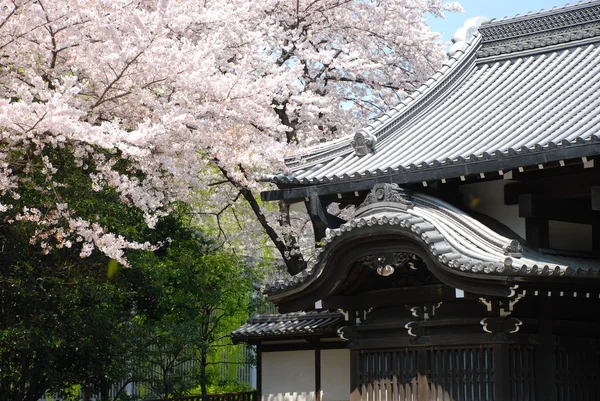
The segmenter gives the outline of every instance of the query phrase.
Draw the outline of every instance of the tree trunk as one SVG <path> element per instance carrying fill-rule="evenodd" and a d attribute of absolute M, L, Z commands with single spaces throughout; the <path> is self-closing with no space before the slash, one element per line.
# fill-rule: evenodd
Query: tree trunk
<path fill-rule="evenodd" d="M 207 347 L 203 345 L 201 349 L 200 368 L 200 380 L 201 394 L 207 394 L 207 374 L 206 370 L 207 366 L 207 351 L 208 351 Z"/>
<path fill-rule="evenodd" d="M 100 396 L 100 400 L 103 401 L 109 401 L 109 396 L 110 384 L 107 380 L 103 378 L 101 381 Z"/>
<path fill-rule="evenodd" d="M 91 389 L 90 385 L 86 385 L 84 386 L 83 397 L 83 401 L 89 401 L 91 398 Z"/>

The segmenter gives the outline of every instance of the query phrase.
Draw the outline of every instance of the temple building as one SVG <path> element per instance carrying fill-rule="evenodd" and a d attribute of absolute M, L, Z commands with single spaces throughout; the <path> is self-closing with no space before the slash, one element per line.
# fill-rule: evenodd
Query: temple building
<path fill-rule="evenodd" d="M 262 193 L 263 200 L 305 204 L 321 247 L 315 263 L 293 277 L 266 285 L 265 292 L 281 314 L 255 316 L 230 336 L 258 347 L 258 392 L 263 401 L 579 401 L 600 399 L 600 76 L 600 0 L 498 20 L 471 19 L 457 33 L 447 61 L 439 71 L 400 104 L 351 136 L 322 145 L 286 162 L 292 173 L 272 177 L 279 189 Z M 348 221 L 334 217 L 327 210 L 332 205 L 355 208 Z"/>

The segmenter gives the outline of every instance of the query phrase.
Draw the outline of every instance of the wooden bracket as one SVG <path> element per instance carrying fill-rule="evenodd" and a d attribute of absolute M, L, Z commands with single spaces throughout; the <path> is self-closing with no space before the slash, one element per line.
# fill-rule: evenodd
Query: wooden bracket
<path fill-rule="evenodd" d="M 327 212 L 327 205 L 324 201 L 324 196 L 313 194 L 306 203 L 313 225 L 313 229 L 315 237 L 315 241 L 319 241 L 326 236 L 326 229 L 328 228 L 332 229 L 339 228 L 345 221 Z"/>

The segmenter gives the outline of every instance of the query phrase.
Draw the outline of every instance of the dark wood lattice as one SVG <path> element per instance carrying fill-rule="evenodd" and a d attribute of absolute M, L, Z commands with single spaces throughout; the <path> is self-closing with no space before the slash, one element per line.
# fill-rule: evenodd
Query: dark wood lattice
<path fill-rule="evenodd" d="M 509 349 L 509 357 L 510 387 L 511 400 L 516 401 L 536 401 L 536 363 L 535 354 L 536 350 L 534 346 L 526 345 L 512 345 Z"/>
<path fill-rule="evenodd" d="M 478 348 L 418 349 L 406 349 L 369 352 L 360 352 L 358 358 L 358 383 L 362 401 L 494 401 L 493 373 L 494 365 L 493 352 L 491 348 L 476 347 Z"/>
<path fill-rule="evenodd" d="M 417 379 L 416 375 L 417 365 L 417 350 L 395 350 L 397 351 L 366 352 L 359 354 L 359 363 L 358 382 L 362 400 L 365 401 L 400 401 L 416 399 L 417 387 Z"/>
<path fill-rule="evenodd" d="M 556 383 L 556 401 L 596 401 L 600 395 L 600 350 L 597 345 L 592 344 L 588 341 L 583 340 L 581 341 L 574 341 L 570 344 L 557 347 L 554 352 L 555 361 Z"/>
<path fill-rule="evenodd" d="M 473 401 L 494 400 L 493 375 L 494 360 L 492 348 L 462 348 L 458 349 L 440 349 L 428 351 L 429 366 L 427 378 L 429 383 L 431 400 L 442 401 L 475 400 Z"/>

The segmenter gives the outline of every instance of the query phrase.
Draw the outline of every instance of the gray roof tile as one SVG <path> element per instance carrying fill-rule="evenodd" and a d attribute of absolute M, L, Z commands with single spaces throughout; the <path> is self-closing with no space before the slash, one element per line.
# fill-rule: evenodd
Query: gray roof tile
<path fill-rule="evenodd" d="M 264 338 L 285 337 L 312 335 L 327 333 L 334 333 L 345 321 L 344 315 L 338 312 L 325 311 L 298 312 L 285 314 L 273 314 L 255 315 L 250 318 L 247 324 L 230 333 L 230 337 L 235 341 L 239 341 Z"/>
<path fill-rule="evenodd" d="M 467 164 L 482 160 L 545 152 L 549 149 L 576 144 L 586 146 L 600 137 L 600 1 L 596 1 L 484 24 L 464 46 L 464 51 L 449 60 L 439 73 L 399 105 L 375 120 L 362 131 L 377 137 L 376 152 L 362 157 L 355 156 L 351 138 L 344 138 L 314 149 L 305 155 L 286 161 L 293 173 L 287 177 L 272 178 L 276 182 L 310 184 L 354 180 L 366 177 Z"/>

